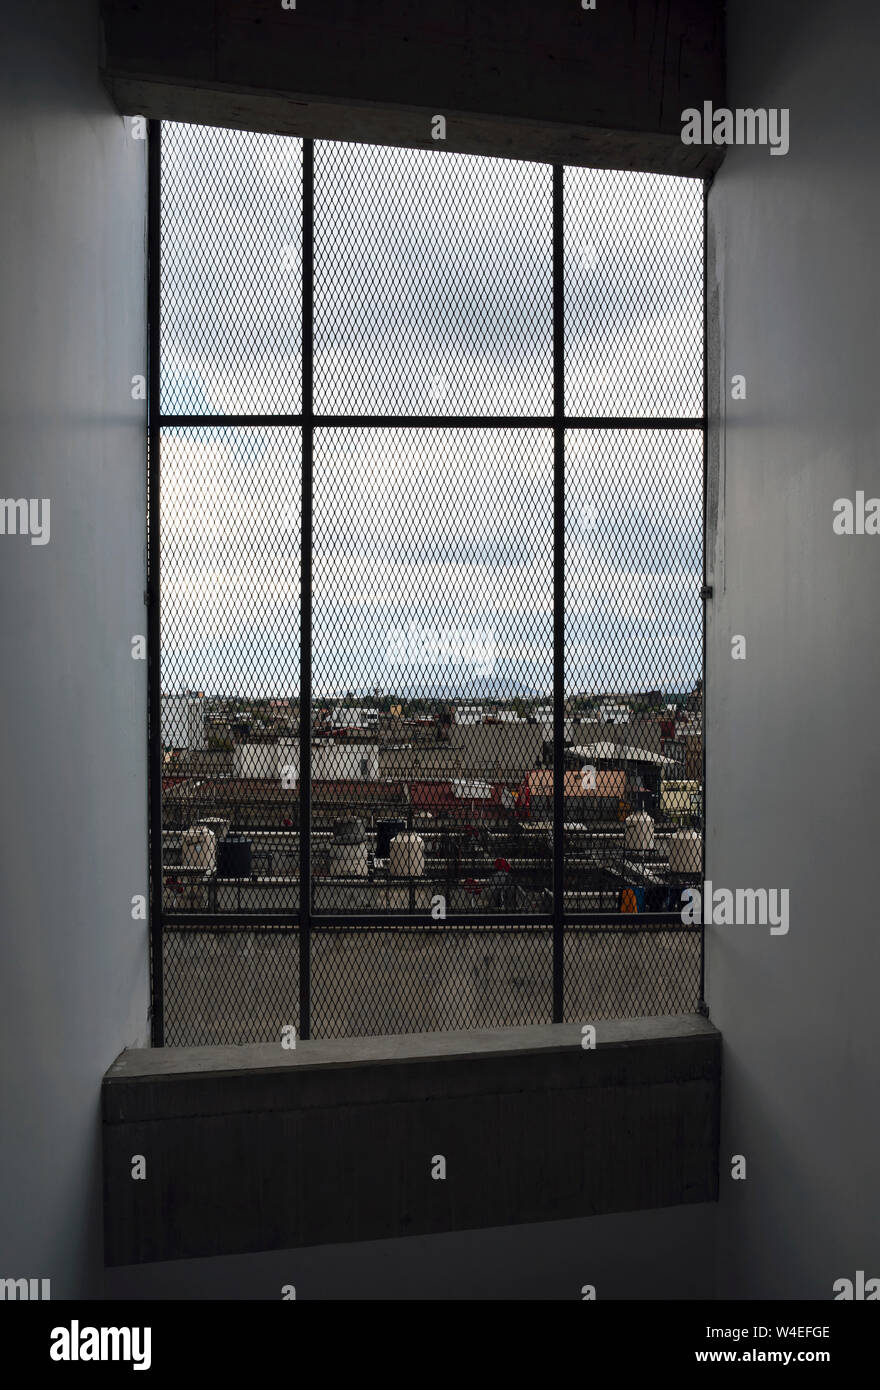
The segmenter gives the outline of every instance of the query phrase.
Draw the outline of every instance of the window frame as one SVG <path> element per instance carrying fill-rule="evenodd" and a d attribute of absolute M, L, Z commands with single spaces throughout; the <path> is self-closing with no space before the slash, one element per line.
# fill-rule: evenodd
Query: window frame
<path fill-rule="evenodd" d="M 311 707 L 313 482 L 314 432 L 321 427 L 500 428 L 546 429 L 553 437 L 553 767 L 564 768 L 565 670 L 565 438 L 568 430 L 699 430 L 702 437 L 702 583 L 701 670 L 704 712 L 706 683 L 707 520 L 706 516 L 708 425 L 707 400 L 707 197 L 712 177 L 699 179 L 703 186 L 702 251 L 702 407 L 699 416 L 566 415 L 565 402 L 564 174 L 573 164 L 552 163 L 552 337 L 553 408 L 550 416 L 456 416 L 319 414 L 314 410 L 315 139 L 302 137 L 302 402 L 296 414 L 176 414 L 161 409 L 161 121 L 150 119 L 148 133 L 148 419 L 147 500 L 148 740 L 151 1020 L 152 1046 L 164 1047 L 164 932 L 173 917 L 163 907 L 161 686 L 161 435 L 168 427 L 297 427 L 302 449 L 300 653 L 300 710 Z M 299 860 L 300 908 L 293 912 L 236 913 L 234 922 L 271 922 L 290 926 L 298 934 L 300 991 L 299 1037 L 311 1037 L 311 927 L 344 921 L 348 925 L 424 925 L 424 913 L 386 912 L 315 912 L 312 907 L 311 838 L 311 720 L 299 720 Z M 552 929 L 552 1022 L 564 1022 L 564 952 L 566 927 L 593 925 L 622 931 L 635 925 L 630 914 L 610 911 L 565 911 L 563 838 L 565 779 L 553 776 L 552 911 L 528 913 L 527 924 Z M 639 926 L 674 924 L 687 931 L 678 913 L 639 912 Z M 185 913 L 180 918 L 195 927 L 229 924 L 229 914 Z M 706 758 L 703 718 L 701 862 L 705 864 Z M 700 941 L 698 1012 L 705 1013 L 703 926 L 696 926 Z M 521 913 L 479 913 L 478 925 L 519 922 Z M 474 924 L 474 913 L 447 913 L 448 926 Z"/>

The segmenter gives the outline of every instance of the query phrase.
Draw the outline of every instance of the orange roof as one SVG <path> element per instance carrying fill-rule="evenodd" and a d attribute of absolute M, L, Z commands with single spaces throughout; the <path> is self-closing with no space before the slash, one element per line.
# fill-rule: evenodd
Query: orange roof
<path fill-rule="evenodd" d="M 623 797 L 626 787 L 626 772 L 617 770 L 596 770 L 596 787 L 594 791 L 584 791 L 581 771 L 571 770 L 564 773 L 564 793 L 566 797 L 579 798 L 585 796 L 614 797 Z M 532 769 L 527 775 L 529 789 L 532 795 L 552 796 L 554 782 L 552 769 Z"/>

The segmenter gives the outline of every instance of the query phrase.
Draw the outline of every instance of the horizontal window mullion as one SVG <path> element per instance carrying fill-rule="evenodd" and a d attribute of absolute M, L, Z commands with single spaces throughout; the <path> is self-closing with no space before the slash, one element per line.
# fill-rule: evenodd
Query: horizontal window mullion
<path fill-rule="evenodd" d="M 453 428 L 553 428 L 558 423 L 554 416 L 468 416 L 348 415 L 318 414 L 308 417 L 315 427 L 383 428 L 387 427 L 436 429 Z M 161 428 L 220 428 L 301 426 L 307 417 L 303 415 L 160 415 L 158 419 Z M 702 429 L 706 423 L 703 417 L 640 417 L 568 416 L 561 419 L 565 429 L 680 429 Z"/>

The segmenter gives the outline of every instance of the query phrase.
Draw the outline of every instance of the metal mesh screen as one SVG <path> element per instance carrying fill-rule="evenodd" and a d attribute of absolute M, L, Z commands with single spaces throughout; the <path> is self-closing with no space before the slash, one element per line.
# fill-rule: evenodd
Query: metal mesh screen
<path fill-rule="evenodd" d="M 702 783 L 702 490 L 703 440 L 701 431 L 603 430 L 571 431 L 566 439 L 565 638 L 565 861 L 566 905 L 578 911 L 599 911 L 623 905 L 635 910 L 671 911 L 679 901 L 681 889 L 701 869 Z"/>
<path fill-rule="evenodd" d="M 302 142 L 291 138 L 170 123 L 162 127 L 161 257 L 162 271 L 161 332 L 161 410 L 174 415 L 275 414 L 296 413 L 301 407 L 302 183 Z"/>
<path fill-rule="evenodd" d="M 572 168 L 565 170 L 565 359 L 566 409 L 571 416 L 697 417 L 702 411 L 703 373 L 703 268 L 702 187 L 697 181 L 628 172 Z"/>
<path fill-rule="evenodd" d="M 299 1030 L 299 942 L 297 930 L 281 926 L 264 928 L 231 924 L 218 927 L 166 926 L 163 939 L 163 963 L 165 979 L 165 1045 L 184 1047 L 235 1045 L 280 1040 L 286 1027 Z"/>
<path fill-rule="evenodd" d="M 313 1036 L 352 1036 L 503 1027 L 551 1022 L 552 934 L 548 928 L 534 928 L 513 920 L 506 927 L 452 926 L 439 923 L 427 928 L 383 926 L 378 928 L 345 926 L 316 929 L 313 936 Z"/>
<path fill-rule="evenodd" d="M 702 944 L 700 931 L 675 928 L 627 926 L 617 923 L 569 927 L 565 933 L 565 1020 L 590 1021 L 612 1018 L 665 1016 L 693 1012 L 699 1000 Z"/>
<path fill-rule="evenodd" d="M 161 128 L 160 292 L 151 327 L 161 406 L 150 438 L 162 454 L 148 504 L 160 536 L 149 579 L 160 604 L 151 630 L 154 788 L 161 781 L 161 834 L 151 837 L 153 952 L 162 963 L 154 1040 L 179 1045 L 271 1041 L 291 1026 L 302 1036 L 363 1035 L 693 1011 L 702 996 L 702 937 L 680 923 L 680 890 L 702 876 L 702 187 L 684 180 L 166 125 Z"/>
<path fill-rule="evenodd" d="M 404 415 L 548 415 L 552 409 L 552 288 L 551 169 L 547 166 L 430 151 L 390 149 L 319 141 L 315 159 L 315 407 L 318 413 Z"/>
<path fill-rule="evenodd" d="M 552 683 L 552 440 L 548 431 L 376 429 L 319 429 L 315 445 L 312 681 L 318 704 L 312 767 L 313 833 L 329 830 L 336 816 L 402 817 L 413 855 L 411 910 L 428 908 L 435 893 L 443 894 L 447 910 L 467 911 L 470 904 L 491 898 L 495 859 L 513 860 L 503 891 L 521 909 L 549 909 L 552 884 L 545 844 L 530 845 L 518 807 L 524 778 L 542 758 L 544 730 L 521 716 L 539 702 Z M 329 911 L 350 908 L 353 888 L 343 880 L 333 890 L 333 848 L 320 903 Z M 399 867 L 388 849 L 377 872 L 395 883 Z"/>

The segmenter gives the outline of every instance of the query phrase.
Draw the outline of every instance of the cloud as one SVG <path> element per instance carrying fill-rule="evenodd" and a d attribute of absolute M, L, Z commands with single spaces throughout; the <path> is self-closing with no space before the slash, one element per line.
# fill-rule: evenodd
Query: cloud
<path fill-rule="evenodd" d="M 321 412 L 405 412 L 436 416 L 434 430 L 318 428 L 315 433 L 313 616 L 316 689 L 369 689 L 385 680 L 386 634 L 402 622 L 489 627 L 496 643 L 495 687 L 547 689 L 553 618 L 553 449 L 551 429 L 444 430 L 443 414 L 547 414 L 552 411 L 551 174 L 548 166 L 449 154 L 316 142 L 316 408 Z M 300 284 L 301 146 L 294 138 L 163 125 L 163 409 L 183 413 L 297 413 L 300 407 Z M 254 694 L 294 689 L 298 679 L 300 438 L 294 428 L 166 430 L 163 445 L 163 683 Z M 701 651 L 702 440 L 699 432 L 572 430 L 566 441 L 566 611 L 569 685 L 687 683 L 699 674 Z M 565 171 L 567 407 L 572 413 L 700 413 L 702 374 L 702 193 L 698 182 L 609 171 Z"/>

